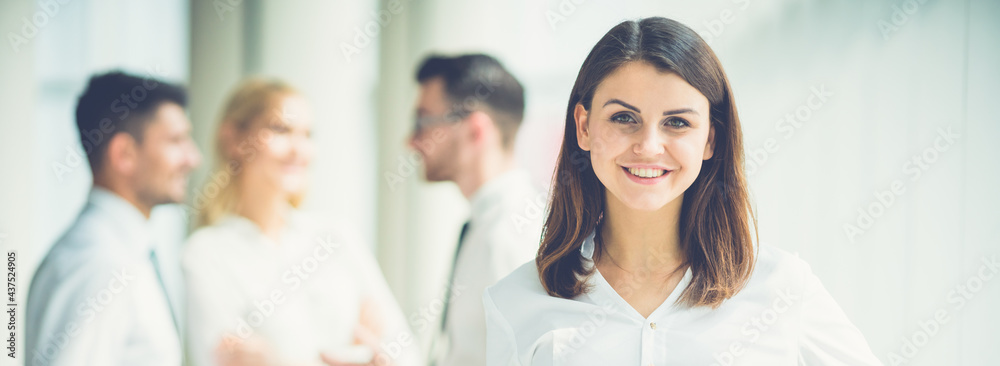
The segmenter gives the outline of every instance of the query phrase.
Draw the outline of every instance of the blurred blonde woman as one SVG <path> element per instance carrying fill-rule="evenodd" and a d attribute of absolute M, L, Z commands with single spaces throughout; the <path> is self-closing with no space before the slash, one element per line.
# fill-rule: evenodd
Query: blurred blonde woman
<path fill-rule="evenodd" d="M 199 226 L 185 245 L 183 260 L 188 292 L 187 338 L 190 361 L 195 365 L 414 365 L 419 358 L 416 344 L 374 258 L 341 230 L 318 223 L 297 209 L 306 189 L 307 173 L 313 150 L 310 134 L 313 118 L 306 100 L 295 90 L 281 81 L 254 79 L 239 85 L 227 103 L 216 135 L 217 165 L 201 194 Z"/>

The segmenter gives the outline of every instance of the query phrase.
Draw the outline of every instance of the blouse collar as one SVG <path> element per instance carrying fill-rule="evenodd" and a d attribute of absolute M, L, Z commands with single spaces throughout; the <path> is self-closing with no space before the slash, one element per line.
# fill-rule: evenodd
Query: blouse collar
<path fill-rule="evenodd" d="M 592 263 L 595 249 L 595 243 L 594 243 L 596 232 L 596 228 L 585 238 L 581 246 L 580 251 L 581 256 L 587 261 Z"/>

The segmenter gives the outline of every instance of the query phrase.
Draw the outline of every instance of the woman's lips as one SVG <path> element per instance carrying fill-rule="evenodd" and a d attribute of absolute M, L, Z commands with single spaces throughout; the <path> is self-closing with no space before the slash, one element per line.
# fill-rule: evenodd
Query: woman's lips
<path fill-rule="evenodd" d="M 640 184 L 649 185 L 656 184 L 666 179 L 666 177 L 672 172 L 669 170 L 652 167 L 621 167 L 624 174 L 632 181 Z"/>

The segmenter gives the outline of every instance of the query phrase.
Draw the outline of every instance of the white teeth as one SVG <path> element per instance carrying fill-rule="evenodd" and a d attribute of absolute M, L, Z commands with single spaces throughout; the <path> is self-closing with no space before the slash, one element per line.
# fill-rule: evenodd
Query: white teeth
<path fill-rule="evenodd" d="M 646 178 L 655 178 L 661 176 L 667 172 L 661 169 L 637 168 L 628 168 L 628 171 L 632 174 L 639 177 Z"/>

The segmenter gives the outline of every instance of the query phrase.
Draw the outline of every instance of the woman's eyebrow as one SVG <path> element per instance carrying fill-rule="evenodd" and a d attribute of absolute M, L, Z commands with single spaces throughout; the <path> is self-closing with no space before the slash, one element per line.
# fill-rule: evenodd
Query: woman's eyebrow
<path fill-rule="evenodd" d="M 618 99 L 612 99 L 608 101 L 603 105 L 605 107 L 610 104 L 618 104 L 623 106 L 636 112 L 637 113 L 641 113 L 641 112 L 638 108 Z"/>
<path fill-rule="evenodd" d="M 640 109 L 619 99 L 610 99 L 602 106 L 606 106 L 610 104 L 618 104 L 624 107 L 634 111 L 637 113 L 641 113 Z M 691 108 L 681 108 L 663 112 L 663 116 L 675 115 L 678 114 L 691 113 L 696 115 L 700 115 L 697 111 Z"/>
<path fill-rule="evenodd" d="M 692 113 L 696 115 L 700 115 L 697 111 L 691 108 L 680 108 L 682 109 L 678 109 L 667 111 L 666 111 L 662 114 L 665 116 L 671 115 L 688 113 Z"/>

